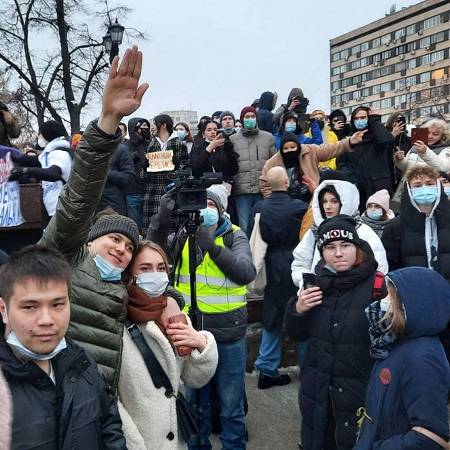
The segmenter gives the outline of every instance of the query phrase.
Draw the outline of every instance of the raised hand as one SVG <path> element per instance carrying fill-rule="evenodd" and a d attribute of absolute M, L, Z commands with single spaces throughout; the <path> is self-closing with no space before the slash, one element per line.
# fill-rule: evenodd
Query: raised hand
<path fill-rule="evenodd" d="M 405 123 L 400 122 L 396 122 L 392 130 L 392 134 L 395 138 L 396 137 L 401 134 L 404 133 L 406 125 Z"/>
<path fill-rule="evenodd" d="M 356 145 L 362 142 L 364 135 L 367 131 L 367 128 L 366 130 L 358 131 L 353 134 L 350 138 L 350 142 L 352 145 Z"/>
<path fill-rule="evenodd" d="M 206 151 L 210 153 L 214 153 L 217 148 L 219 148 L 224 145 L 225 141 L 225 140 L 220 132 L 211 142 L 208 146 L 207 145 Z"/>
<path fill-rule="evenodd" d="M 131 49 L 127 49 L 119 66 L 119 59 L 117 55 L 113 61 L 110 70 L 109 76 L 104 89 L 102 105 L 102 111 L 97 125 L 108 134 L 115 134 L 117 127 L 123 116 L 130 115 L 138 109 L 141 103 L 144 94 L 149 87 L 148 83 L 139 84 L 142 67 L 142 54 L 138 49 L 136 45 Z"/>

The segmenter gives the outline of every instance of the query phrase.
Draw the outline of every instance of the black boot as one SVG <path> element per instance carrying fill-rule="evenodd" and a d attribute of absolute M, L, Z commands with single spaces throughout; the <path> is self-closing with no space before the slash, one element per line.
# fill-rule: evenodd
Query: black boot
<path fill-rule="evenodd" d="M 283 386 L 288 384 L 291 383 L 291 379 L 289 375 L 285 374 L 274 377 L 260 373 L 258 383 L 258 388 L 261 389 L 266 389 L 270 388 L 274 386 Z"/>

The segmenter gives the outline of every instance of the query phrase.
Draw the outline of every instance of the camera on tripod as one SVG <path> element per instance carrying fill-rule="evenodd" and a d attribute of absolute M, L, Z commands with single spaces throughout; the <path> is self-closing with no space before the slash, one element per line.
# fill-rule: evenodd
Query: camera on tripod
<path fill-rule="evenodd" d="M 177 210 L 184 212 L 191 212 L 198 211 L 207 207 L 207 194 L 206 189 L 215 184 L 221 184 L 223 181 L 223 176 L 221 172 L 205 172 L 202 177 L 196 178 L 192 175 L 192 167 L 188 165 L 184 165 L 170 176 L 173 181 L 167 188 L 174 196 Z"/>

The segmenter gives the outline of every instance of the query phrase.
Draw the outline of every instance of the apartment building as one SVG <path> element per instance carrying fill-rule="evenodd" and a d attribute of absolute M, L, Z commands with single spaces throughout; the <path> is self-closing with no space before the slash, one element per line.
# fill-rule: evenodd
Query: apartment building
<path fill-rule="evenodd" d="M 165 111 L 160 114 L 165 114 L 170 115 L 175 124 L 178 122 L 183 122 L 188 124 L 190 128 L 192 133 L 196 134 L 196 127 L 198 123 L 198 116 L 197 111 L 187 110 L 175 110 L 171 111 Z"/>
<path fill-rule="evenodd" d="M 381 19 L 330 40 L 330 52 L 331 70 L 330 77 L 331 99 L 331 109 L 342 109 L 348 117 L 356 107 L 361 105 L 368 106 L 380 113 L 385 121 L 391 113 L 402 112 L 410 123 L 416 123 L 420 118 L 437 117 L 450 121 L 450 0 L 427 0 L 393 13 Z"/>

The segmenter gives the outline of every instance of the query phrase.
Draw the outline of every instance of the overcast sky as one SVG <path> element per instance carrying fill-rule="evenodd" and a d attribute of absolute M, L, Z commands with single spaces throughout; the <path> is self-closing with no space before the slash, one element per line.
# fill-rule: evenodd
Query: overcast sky
<path fill-rule="evenodd" d="M 144 53 L 144 66 L 142 79 L 150 83 L 150 89 L 147 93 L 139 114 L 150 118 L 163 110 L 186 109 L 196 110 L 200 116 L 217 110 L 230 109 L 238 115 L 243 106 L 248 105 L 264 91 L 277 91 L 279 95 L 278 105 L 285 102 L 291 87 L 301 87 L 310 101 L 309 111 L 315 108 L 329 110 L 329 40 L 335 37 L 383 17 L 393 3 L 393 0 L 341 0 L 337 1 L 271 0 L 228 0 L 224 1 L 198 0 L 185 1 L 177 0 L 146 1 L 142 0 L 126 0 L 125 4 L 135 10 L 124 20 L 119 19 L 123 26 L 136 28 L 147 33 L 149 40 L 139 44 Z M 418 1 L 396 1 L 397 8 L 413 5 Z"/>

